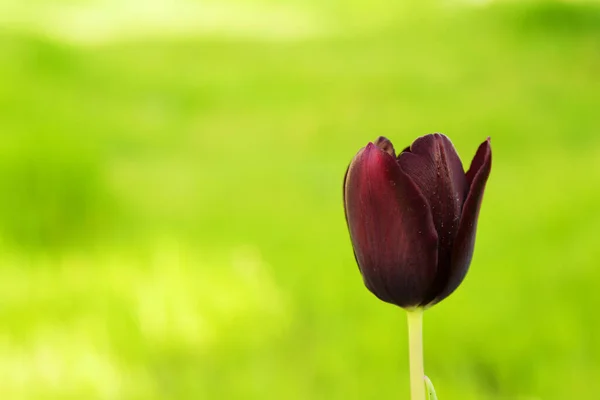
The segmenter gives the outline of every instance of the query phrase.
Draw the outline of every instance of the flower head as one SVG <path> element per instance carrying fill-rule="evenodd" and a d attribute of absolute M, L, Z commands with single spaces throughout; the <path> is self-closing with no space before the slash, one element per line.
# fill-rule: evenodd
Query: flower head
<path fill-rule="evenodd" d="M 360 150 L 350 163 L 344 181 L 344 201 L 346 217 L 357 262 L 367 288 L 381 300 L 407 308 L 433 305 L 450 295 L 464 279 L 472 259 L 478 216 L 485 187 L 491 168 L 491 150 L 489 138 L 480 145 L 466 174 L 452 143 L 446 136 L 436 133 L 420 137 L 397 156 L 392 144 L 388 139 L 381 137 Z"/>

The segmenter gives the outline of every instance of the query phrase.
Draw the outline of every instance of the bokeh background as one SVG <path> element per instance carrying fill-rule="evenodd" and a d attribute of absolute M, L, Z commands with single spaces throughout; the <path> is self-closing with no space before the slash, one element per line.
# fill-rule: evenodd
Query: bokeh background
<path fill-rule="evenodd" d="M 343 216 L 341 183 L 348 162 L 358 149 L 382 134 L 402 148 L 419 135 L 438 131 L 450 135 L 467 167 L 478 145 L 491 135 L 494 163 L 481 214 L 476 250 L 470 273 L 456 293 L 425 314 L 425 364 L 441 399 L 589 399 L 600 397 L 600 211 L 600 5 L 596 2 L 556 1 L 487 2 L 367 0 L 171 0 L 1 0 L 0 5 L 0 397 L 4 399 L 407 399 L 409 394 L 405 312 L 380 302 L 365 289 L 355 264 Z"/>

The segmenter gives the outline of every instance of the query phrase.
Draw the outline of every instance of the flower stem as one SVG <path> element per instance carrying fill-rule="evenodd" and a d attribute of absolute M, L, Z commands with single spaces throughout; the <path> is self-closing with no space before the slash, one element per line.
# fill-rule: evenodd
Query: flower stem
<path fill-rule="evenodd" d="M 423 308 L 417 308 L 407 311 L 408 326 L 409 344 L 410 377 L 411 395 L 411 400 L 426 400 L 424 377 L 423 350 L 422 330 L 423 320 Z"/>

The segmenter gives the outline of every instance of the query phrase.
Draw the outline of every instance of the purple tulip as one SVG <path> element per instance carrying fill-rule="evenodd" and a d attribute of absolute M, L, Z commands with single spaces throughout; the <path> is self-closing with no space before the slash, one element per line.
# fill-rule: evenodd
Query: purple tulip
<path fill-rule="evenodd" d="M 486 183 L 491 169 L 491 150 L 489 138 L 479 146 L 469 169 L 465 174 L 461 161 L 447 136 L 438 133 L 422 136 L 397 156 L 391 142 L 383 137 L 361 149 L 350 163 L 344 181 L 344 201 L 346 217 L 357 262 L 367 288 L 381 300 L 406 308 L 430 306 L 444 299 L 458 287 L 467 273 L 473 254 L 478 216 Z"/>

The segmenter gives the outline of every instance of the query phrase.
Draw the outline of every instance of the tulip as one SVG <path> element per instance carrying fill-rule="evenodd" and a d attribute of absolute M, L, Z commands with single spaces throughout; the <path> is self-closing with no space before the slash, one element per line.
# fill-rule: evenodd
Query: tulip
<path fill-rule="evenodd" d="M 380 299 L 407 309 L 430 306 L 444 299 L 456 289 L 465 277 L 472 259 L 478 217 L 484 190 L 491 168 L 491 150 L 489 138 L 479 146 L 469 170 L 465 173 L 460 159 L 450 140 L 442 134 L 430 134 L 417 139 L 397 156 L 391 142 L 383 137 L 361 149 L 350 163 L 344 181 L 344 201 L 347 222 L 357 262 L 367 288 Z"/>
<path fill-rule="evenodd" d="M 425 399 L 425 381 L 430 394 L 435 392 L 429 380 L 423 381 L 422 318 L 423 310 L 445 299 L 461 284 L 469 268 L 473 254 L 478 217 L 485 187 L 491 168 L 491 150 L 489 138 L 480 145 L 466 174 L 453 144 L 446 136 L 437 133 L 420 137 L 397 156 L 394 147 L 388 139 L 381 137 L 360 150 L 351 161 L 344 178 L 344 202 L 346 219 L 356 260 L 366 286 L 379 299 L 406 309 L 408 314 L 409 347 L 411 386 L 411 396 L 413 400 Z"/>

